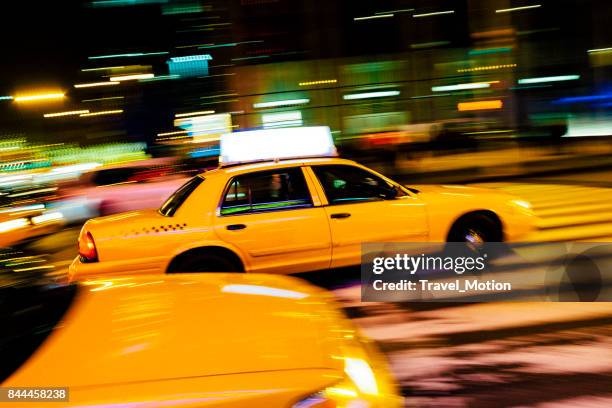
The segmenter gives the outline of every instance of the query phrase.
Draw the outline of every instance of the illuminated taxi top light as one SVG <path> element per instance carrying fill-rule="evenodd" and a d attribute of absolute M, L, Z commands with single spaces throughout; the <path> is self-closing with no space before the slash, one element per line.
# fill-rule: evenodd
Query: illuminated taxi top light
<path fill-rule="evenodd" d="M 335 157 L 337 153 L 329 127 L 323 126 L 301 127 L 268 129 L 229 133 L 221 136 L 220 147 L 221 153 L 219 161 L 223 165 L 249 162 L 306 157 Z"/>

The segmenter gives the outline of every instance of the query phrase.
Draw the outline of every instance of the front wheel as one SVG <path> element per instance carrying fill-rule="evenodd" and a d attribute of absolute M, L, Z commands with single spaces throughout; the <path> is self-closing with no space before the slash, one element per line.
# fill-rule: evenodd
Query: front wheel
<path fill-rule="evenodd" d="M 456 222 L 449 233 L 447 242 L 463 242 L 474 245 L 481 245 L 487 242 L 501 242 L 503 238 L 501 228 L 498 221 L 493 219 L 489 216 L 482 214 L 466 215 Z"/>
<path fill-rule="evenodd" d="M 485 214 L 469 214 L 458 220 L 452 228 L 448 235 L 447 242 L 451 243 L 455 242 L 460 243 L 465 243 L 466 245 L 462 251 L 466 251 L 472 255 L 483 255 L 484 247 L 486 243 L 502 242 L 504 238 L 500 221 Z M 508 248 L 504 245 L 495 245 L 485 248 L 489 259 L 494 259 L 502 257 L 508 253 Z"/>

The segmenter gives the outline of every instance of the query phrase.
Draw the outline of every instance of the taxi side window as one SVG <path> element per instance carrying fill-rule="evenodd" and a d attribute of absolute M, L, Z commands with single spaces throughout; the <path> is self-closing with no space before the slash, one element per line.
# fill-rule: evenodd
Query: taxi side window
<path fill-rule="evenodd" d="M 374 174 L 355 166 L 339 165 L 321 165 L 311 167 L 321 183 L 328 200 L 331 205 L 370 201 L 375 201 L 394 198 L 407 194 L 378 176 Z"/>
<path fill-rule="evenodd" d="M 238 176 L 233 179 L 226 192 L 221 208 L 221 215 L 229 215 L 258 212 L 311 207 L 312 201 L 301 168 L 289 168 L 255 173 Z"/>

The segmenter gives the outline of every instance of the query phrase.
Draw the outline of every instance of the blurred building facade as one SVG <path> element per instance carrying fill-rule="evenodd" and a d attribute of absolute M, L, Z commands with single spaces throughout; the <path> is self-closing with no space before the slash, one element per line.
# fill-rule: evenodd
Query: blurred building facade
<path fill-rule="evenodd" d="M 373 3 L 342 1 L 236 0 L 232 1 L 166 0 L 111 1 L 103 0 L 74 4 L 73 16 L 79 16 L 87 41 L 73 48 L 78 70 L 68 72 L 58 85 L 66 95 L 59 100 L 25 106 L 8 97 L 0 101 L 0 128 L 5 138 L 17 134 L 41 142 L 66 142 L 88 145 L 123 142 L 145 142 L 151 147 L 167 139 L 190 142 L 188 132 L 174 126 L 176 115 L 230 113 L 233 129 L 305 125 L 329 125 L 339 141 L 372 134 L 410 131 L 412 139 L 424 134 L 413 127 L 435 123 L 458 123 L 466 133 L 505 136 L 564 133 L 573 124 L 592 117 L 607 118 L 612 99 L 607 83 L 612 56 L 612 37 L 605 18 L 611 14 L 606 1 L 435 0 L 383 1 Z M 87 112 L 49 117 L 44 116 L 64 112 Z"/>

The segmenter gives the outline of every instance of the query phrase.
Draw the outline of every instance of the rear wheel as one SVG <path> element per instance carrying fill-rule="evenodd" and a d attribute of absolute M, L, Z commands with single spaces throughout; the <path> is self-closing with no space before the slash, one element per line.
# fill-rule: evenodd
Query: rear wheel
<path fill-rule="evenodd" d="M 233 260 L 218 254 L 210 253 L 212 254 L 196 254 L 184 256 L 170 266 L 168 272 L 171 273 L 206 272 L 242 272 L 242 268 Z"/>

